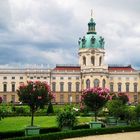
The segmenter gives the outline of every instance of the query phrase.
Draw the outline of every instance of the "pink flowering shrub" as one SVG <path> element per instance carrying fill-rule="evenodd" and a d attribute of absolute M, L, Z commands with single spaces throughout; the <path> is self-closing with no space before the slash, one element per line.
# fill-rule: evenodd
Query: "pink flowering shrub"
<path fill-rule="evenodd" d="M 19 101 L 23 102 L 21 103 L 27 103 L 25 104 L 29 105 L 32 116 L 31 122 L 31 126 L 33 126 L 33 124 L 34 112 L 39 108 L 43 108 L 45 104 L 46 104 L 51 101 L 54 97 L 54 94 L 51 93 L 50 86 L 45 82 L 35 81 L 37 82 L 28 81 L 27 84 L 21 84 L 18 90 L 17 89 L 17 93 L 19 97 Z"/>
<path fill-rule="evenodd" d="M 83 91 L 81 97 L 81 101 L 82 105 L 86 105 L 88 107 L 94 112 L 95 116 L 95 121 L 97 121 L 97 114 L 100 108 L 101 109 L 103 107 L 110 98 L 110 93 L 109 89 L 105 88 L 104 89 L 99 87 L 97 87 L 93 88 L 87 89 Z"/>

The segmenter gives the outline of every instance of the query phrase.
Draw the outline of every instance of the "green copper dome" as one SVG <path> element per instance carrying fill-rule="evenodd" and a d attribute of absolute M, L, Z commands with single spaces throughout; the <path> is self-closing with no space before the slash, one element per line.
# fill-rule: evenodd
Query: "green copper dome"
<path fill-rule="evenodd" d="M 93 48 L 98 49 L 96 48 L 103 49 L 104 49 L 104 45 L 105 41 L 104 43 L 104 38 L 100 36 L 97 35 L 95 30 L 95 26 L 96 24 L 93 19 L 94 18 L 91 18 L 89 23 L 88 24 L 88 31 L 85 37 L 84 35 L 83 38 L 79 38 L 79 39 L 78 43 L 80 48 Z"/>

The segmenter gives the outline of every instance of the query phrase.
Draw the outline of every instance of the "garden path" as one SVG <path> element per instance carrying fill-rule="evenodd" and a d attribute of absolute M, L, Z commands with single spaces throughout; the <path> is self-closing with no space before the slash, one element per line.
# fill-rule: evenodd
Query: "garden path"
<path fill-rule="evenodd" d="M 83 137 L 74 138 L 66 139 L 64 140 L 140 140 L 140 131 L 136 132 L 130 132 L 120 133 L 112 134 L 100 135 Z"/>

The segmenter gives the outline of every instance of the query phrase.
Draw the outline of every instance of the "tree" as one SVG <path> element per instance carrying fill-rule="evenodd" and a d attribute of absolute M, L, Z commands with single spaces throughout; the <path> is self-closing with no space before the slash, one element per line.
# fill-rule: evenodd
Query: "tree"
<path fill-rule="evenodd" d="M 95 121 L 97 121 L 97 117 L 99 109 L 101 109 L 106 103 L 110 98 L 109 91 L 107 88 L 101 89 L 103 88 L 97 87 L 93 88 L 90 88 L 83 91 L 81 97 L 81 102 L 82 104 L 87 106 L 88 107 L 94 112 L 95 116 Z"/>
<path fill-rule="evenodd" d="M 46 104 L 51 101 L 54 97 L 55 96 L 51 93 L 50 88 L 50 86 L 45 82 L 35 81 L 37 82 L 27 81 L 27 84 L 21 84 L 18 90 L 17 89 L 17 93 L 19 97 L 19 101 L 23 102 L 21 103 L 25 103 L 30 107 L 31 117 L 31 126 L 33 126 L 34 119 L 34 115 L 35 111 L 39 108 L 43 108 L 45 104 Z"/>
<path fill-rule="evenodd" d="M 128 103 L 129 99 L 127 94 L 122 92 L 121 92 L 117 94 L 113 94 L 112 97 L 113 100 L 118 100 L 122 101 L 122 104 L 124 104 Z"/>

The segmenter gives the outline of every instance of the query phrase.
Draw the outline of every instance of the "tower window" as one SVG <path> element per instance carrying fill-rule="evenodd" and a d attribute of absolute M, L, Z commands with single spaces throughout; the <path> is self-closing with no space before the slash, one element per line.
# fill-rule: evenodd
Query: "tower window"
<path fill-rule="evenodd" d="M 102 64 L 102 57 L 100 57 L 99 60 L 99 66 L 103 65 Z"/>
<path fill-rule="evenodd" d="M 93 55 L 91 58 L 91 64 L 94 65 L 95 65 L 95 57 Z"/>
<path fill-rule="evenodd" d="M 86 65 L 86 57 L 84 55 L 83 60 L 83 65 Z"/>

